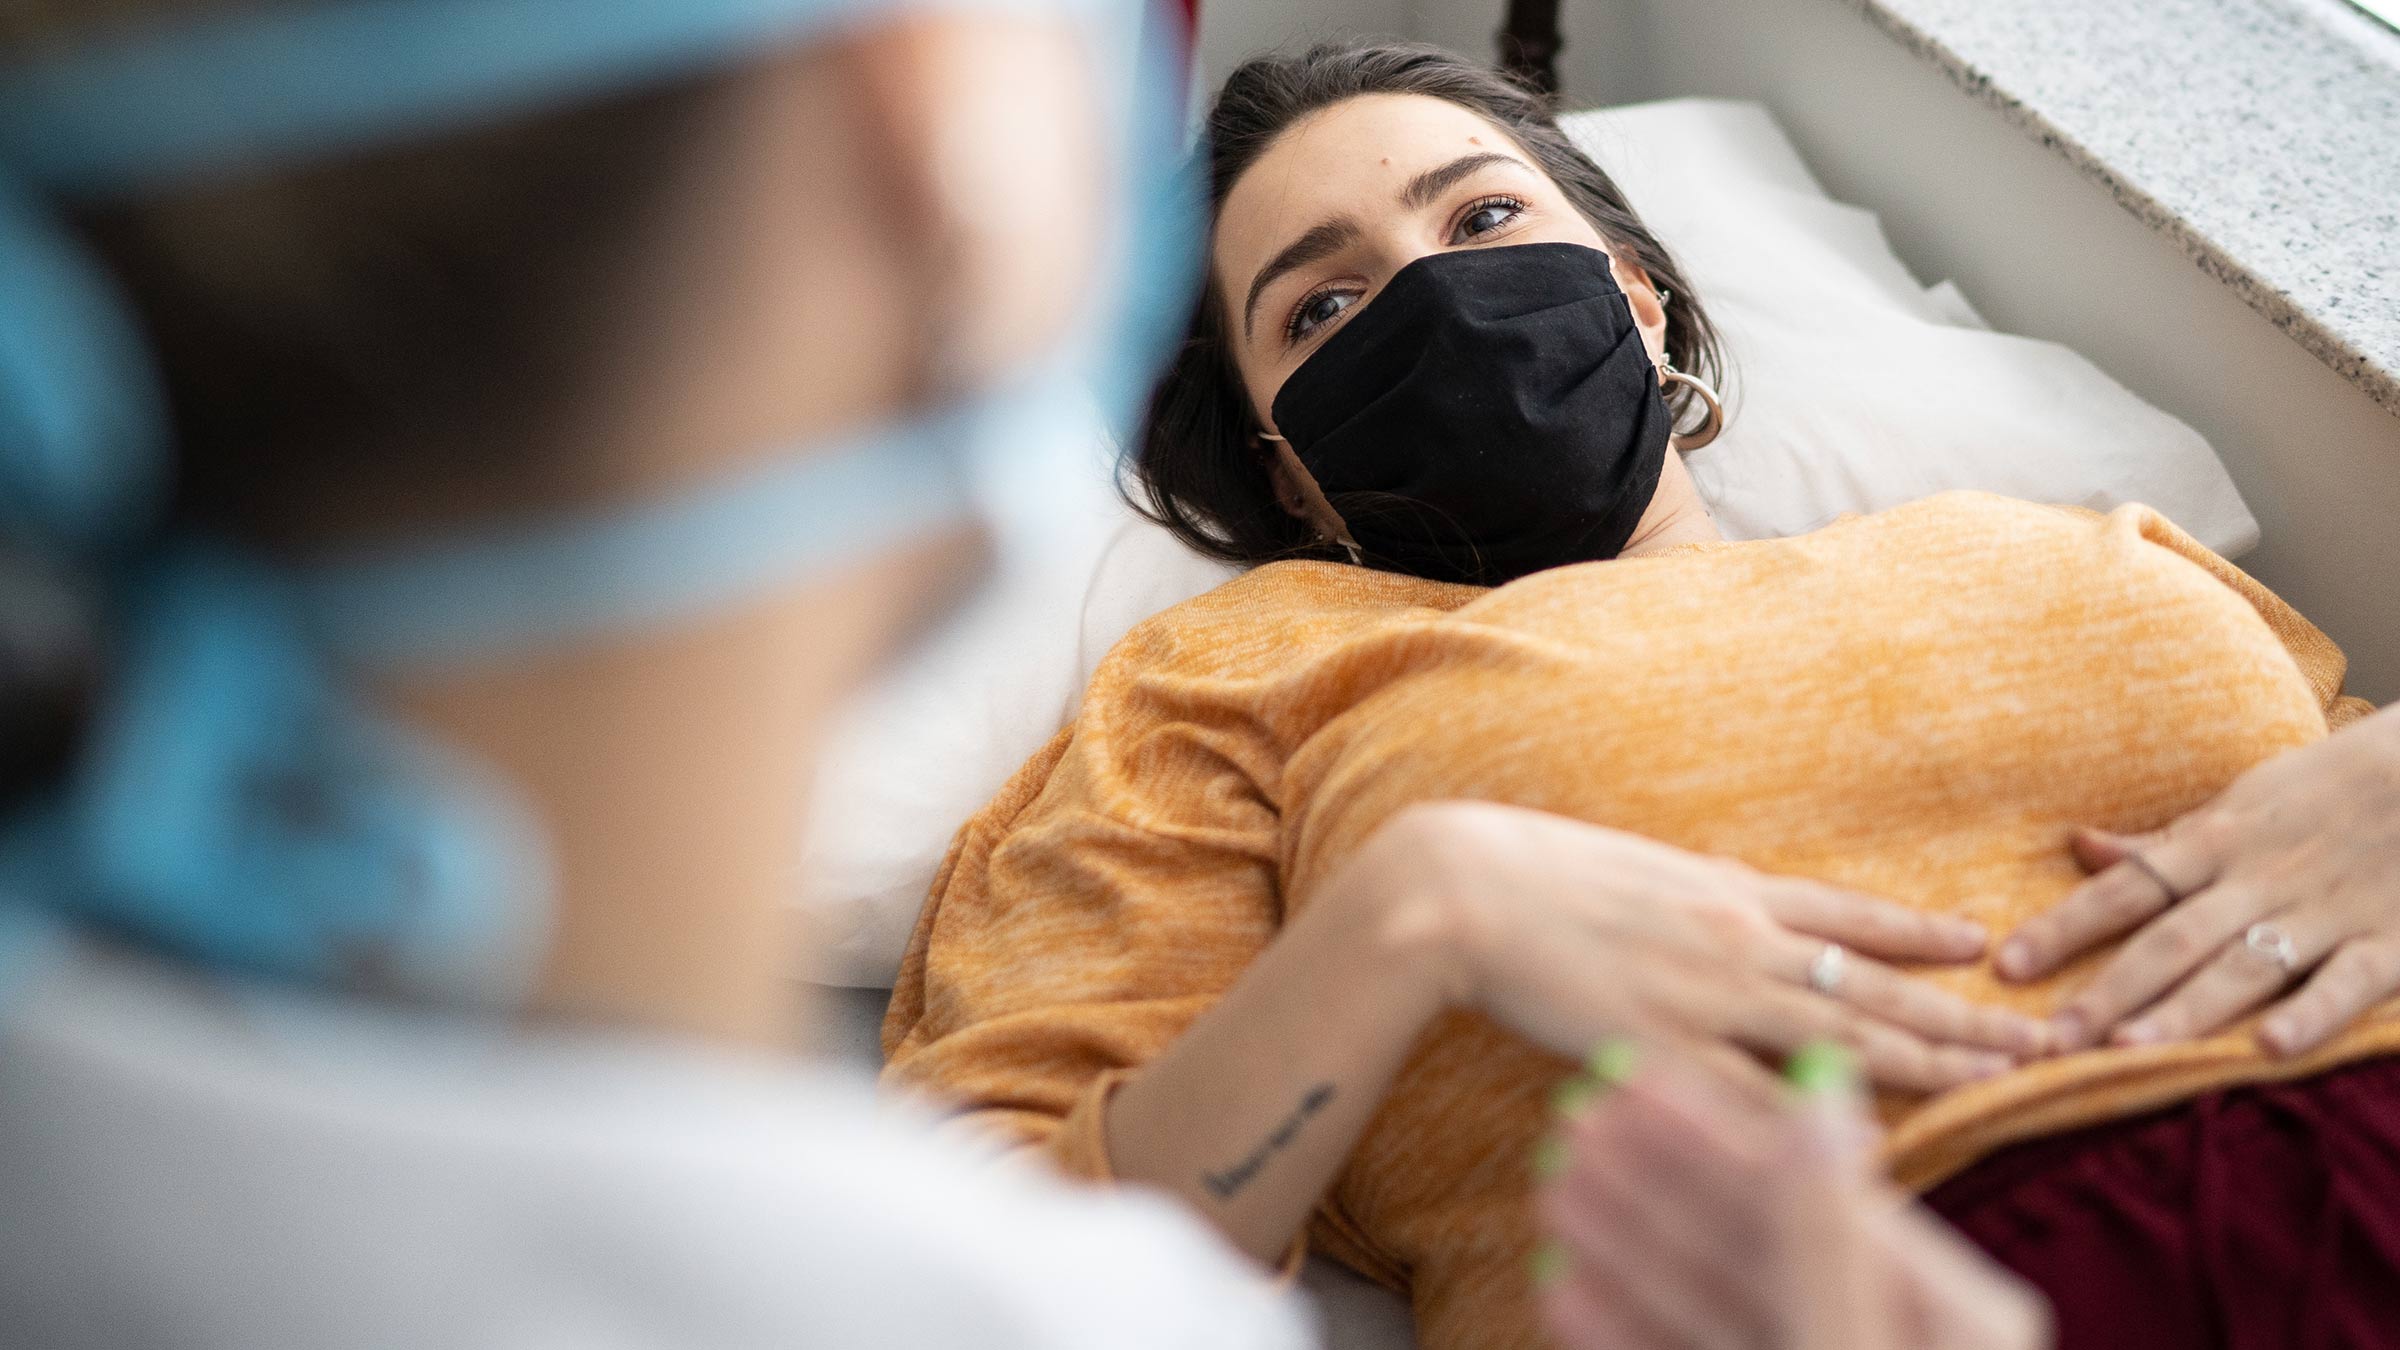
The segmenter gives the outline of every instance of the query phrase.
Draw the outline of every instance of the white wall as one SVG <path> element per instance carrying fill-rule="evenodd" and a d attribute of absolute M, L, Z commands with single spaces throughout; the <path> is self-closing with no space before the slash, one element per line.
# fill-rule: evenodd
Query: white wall
<path fill-rule="evenodd" d="M 1393 36 L 1433 42 L 1473 56 L 1491 58 L 1496 52 L 1495 36 L 1504 19 L 1504 0 L 1200 0 L 1200 55 L 1204 76 L 1213 84 L 1243 58 L 1262 51 L 1338 37 Z M 1579 59 L 1589 61 L 1602 49 L 1607 23 L 1589 15 L 1576 15 L 1563 25 Z M 1586 103 L 1632 101 L 1605 96 L 1605 82 L 1570 87 L 1568 93 Z M 1561 60 L 1562 76 L 1570 73 L 1571 61 Z"/>
<path fill-rule="evenodd" d="M 1243 59 L 1260 52 L 1329 38 L 1359 36 L 1415 36 L 1415 0 L 1200 0 L 1199 52 L 1203 82 L 1211 87 Z"/>
<path fill-rule="evenodd" d="M 1200 53 L 1205 75 L 1218 80 L 1244 57 L 1265 50 L 1336 37 L 1371 35 L 1402 37 L 1434 42 L 1470 55 L 1490 58 L 1496 50 L 1494 38 L 1503 18 L 1505 0 L 1200 0 Z"/>

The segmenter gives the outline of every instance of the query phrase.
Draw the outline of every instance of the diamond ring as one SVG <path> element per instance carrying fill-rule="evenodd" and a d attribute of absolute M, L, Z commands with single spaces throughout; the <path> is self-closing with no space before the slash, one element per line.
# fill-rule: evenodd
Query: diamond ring
<path fill-rule="evenodd" d="M 2269 922 L 2262 921 L 2249 927 L 2244 934 L 2244 942 L 2250 951 L 2274 963 L 2287 975 L 2297 968 L 2297 955 L 2293 941 L 2281 928 Z"/>
<path fill-rule="evenodd" d="M 1843 983 L 1847 958 L 1846 950 L 1839 943 L 1827 942 L 1810 962 L 1806 977 L 1808 987 L 1818 993 L 1830 997 L 1837 995 Z"/>

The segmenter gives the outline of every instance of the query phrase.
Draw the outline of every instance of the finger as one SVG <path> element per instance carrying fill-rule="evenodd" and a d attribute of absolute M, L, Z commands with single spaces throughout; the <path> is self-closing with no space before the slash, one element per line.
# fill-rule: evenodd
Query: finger
<path fill-rule="evenodd" d="M 2173 905 L 2176 894 L 2190 895 L 2216 880 L 2219 868 L 2185 833 L 2134 855 L 2127 854 L 2086 881 L 2060 903 L 2024 924 L 2000 946 L 1994 966 L 2004 978 L 2021 981 L 2042 977 L 2097 944 L 2132 930 Z"/>
<path fill-rule="evenodd" d="M 1806 1048 L 1787 1065 L 1787 1074 L 1799 1099 L 1794 1123 L 1802 1141 L 1794 1156 L 1818 1160 L 1856 1181 L 1880 1174 L 1875 1154 L 1882 1135 L 1862 1086 L 1845 1055 L 1826 1068 L 1804 1065 L 1801 1058 L 1812 1053 Z"/>
<path fill-rule="evenodd" d="M 1718 1268 L 1731 1270 L 1734 1284 L 1748 1300 L 1738 1327 L 1774 1345 L 1821 1343 L 1791 1339 L 1794 1304 L 1815 1308 L 1827 1297 L 1812 1269 L 1820 1260 L 1826 1225 L 1846 1223 L 1857 1182 L 1864 1182 L 1873 1133 L 1854 1085 L 1812 1077 L 1797 1103 L 1787 1088 L 1770 1107 L 1757 1107 L 1716 1079 L 1675 1062 L 1634 1080 L 1626 1094 L 1625 1175 L 1647 1181 L 1652 1198 L 1707 1208 L 1717 1222 L 1708 1235 L 1717 1247 Z M 1730 1138 L 1742 1143 L 1741 1157 L 1722 1157 L 1715 1141 Z M 1836 1338 L 1820 1344 L 1857 1350 L 1857 1343 Z M 1793 1192 L 1796 1177 L 1813 1190 Z"/>
<path fill-rule="evenodd" d="M 2036 1350 L 2052 1344 L 2049 1305 L 2035 1289 L 1964 1240 L 1958 1232 L 1915 1205 L 1899 1205 L 1884 1211 L 1875 1224 L 1880 1247 L 1900 1275 L 1902 1290 L 1908 1297 L 1910 1319 L 1921 1331 L 1916 1344 L 1935 1350 Z"/>
<path fill-rule="evenodd" d="M 2145 926 L 2106 962 L 2098 976 L 2072 997 L 2054 1020 L 2054 1033 L 2061 1048 L 2075 1050 L 2089 1047 L 2123 1020 L 2182 983 L 2266 910 L 2266 901 L 2258 891 L 2236 880 L 2193 894 Z"/>
<path fill-rule="evenodd" d="M 1718 1073 L 1685 1063 L 1680 1052 L 1669 1062 L 1644 1066 L 1612 1092 L 1563 1124 L 1560 1137 L 1567 1148 L 1566 1178 L 1583 1171 L 1624 1171 L 1627 1159 L 1663 1153 L 1664 1183 L 1687 1190 L 1693 1203 L 1705 1203 L 1718 1191 L 1743 1192 L 1746 1175 L 1774 1164 L 1763 1144 L 1789 1109 L 1788 1093 L 1778 1085 L 1766 1096 L 1755 1095 L 1746 1083 L 1725 1081 Z M 1753 1065 L 1757 1060 L 1716 1042 L 1716 1046 Z"/>
<path fill-rule="evenodd" d="M 1595 1327 L 1594 1340 L 1562 1340 L 1561 1344 L 1584 1350 L 1584 1345 L 1600 1345 L 1611 1350 L 1692 1350 L 1692 1343 L 1655 1322 L 1629 1290 L 1632 1280 L 1614 1268 L 1576 1268 L 1557 1286 L 1562 1299 L 1577 1302 L 1587 1325 Z"/>
<path fill-rule="evenodd" d="M 1858 1184 L 1863 1178 L 1838 1164 L 1837 1156 L 1827 1150 L 1837 1137 L 1825 1130 L 1804 1130 L 1795 1140 L 1794 1164 L 1763 1181 L 1778 1222 L 1777 1240 L 1790 1261 L 1790 1275 L 1782 1294 L 1797 1310 L 1792 1344 L 1824 1350 L 1901 1350 L 1903 1331 L 1894 1321 L 1887 1258 L 1876 1247 L 1868 1216 L 1879 1206 L 1873 1187 Z"/>
<path fill-rule="evenodd" d="M 1689 1214 L 1669 1217 L 1670 1228 L 1662 1229 L 1655 1222 L 1666 1212 L 1643 1201 L 1641 1177 L 1630 1177 L 1623 1162 L 1594 1159 L 1602 1165 L 1585 1167 L 1574 1181 L 1551 1188 L 1538 1199 L 1539 1215 L 1577 1282 L 1596 1292 L 1605 1291 L 1607 1303 L 1644 1332 L 1644 1344 L 1737 1345 L 1755 1339 L 1751 1314 L 1732 1301 L 1738 1293 L 1722 1267 L 1729 1245 L 1713 1227 Z"/>
<path fill-rule="evenodd" d="M 1651 995 L 1668 1020 L 1679 1021 L 1687 1030 L 1778 1060 L 1813 1041 L 1832 1041 L 1856 1055 L 1862 1077 L 1879 1086 L 1918 1092 L 1935 1092 L 2005 1071 L 2014 1063 L 2005 1054 L 1966 1047 L 1936 1046 L 1913 1034 L 1887 1025 L 1812 991 L 1799 989 L 1763 971 L 1728 972 L 1713 968 L 1674 972 L 1679 977 L 1663 980 Z"/>
<path fill-rule="evenodd" d="M 1994 1051 L 1934 1044 L 1921 1036 L 1867 1016 L 1823 996 L 1777 984 L 1762 985 L 1752 996 L 1735 999 L 1722 1014 L 1721 1033 L 1754 1048 L 1785 1055 L 1813 1040 L 1832 1040 L 1856 1054 L 1862 1074 L 1877 1085 L 1915 1092 L 1938 1092 L 2003 1073 L 2015 1065 L 2011 1057 Z"/>
<path fill-rule="evenodd" d="M 1711 1038 L 1678 1046 L 1679 1064 L 1695 1075 L 1704 1075 L 1714 1089 L 1733 1094 L 1753 1109 L 1780 1109 L 1787 1094 L 1783 1080 L 1755 1055 L 1728 1041 Z"/>
<path fill-rule="evenodd" d="M 1812 882 L 1779 879 L 1762 896 L 1768 913 L 1785 929 L 1837 942 L 1853 949 L 1896 961 L 1921 962 L 1966 962 L 1981 956 L 1990 936 L 1982 925 L 1948 915 L 1927 913 L 1887 900 Z"/>
<path fill-rule="evenodd" d="M 1790 1110 L 1790 1090 L 1783 1077 L 1767 1068 L 1758 1058 L 1714 1037 L 1676 1044 L 1631 1079 L 1629 1097 L 1650 1106 L 1652 1114 L 1642 1119 L 1664 1121 L 1669 1128 L 1717 1151 L 1725 1161 L 1751 1166 L 1770 1164 L 1773 1157 L 1758 1146 L 1763 1132 L 1778 1128 Z"/>
<path fill-rule="evenodd" d="M 1674 1083 L 1659 1083 L 1655 1075 L 1629 1084 L 1614 1105 L 1618 1115 L 1613 1157 L 1594 1149 L 1581 1153 L 1604 1183 L 1630 1177 L 1645 1184 L 1646 1190 L 1632 1201 L 1638 1206 L 1649 1195 L 1664 1193 L 1720 1239 L 1739 1226 L 1723 1216 L 1744 1214 L 1755 1201 L 1751 1179 L 1774 1167 L 1789 1102 L 1761 1109 L 1724 1094 L 1703 1102 Z"/>
<path fill-rule="evenodd" d="M 1870 958 L 1854 954 L 1844 957 L 1840 983 L 1829 995 L 1858 1010 L 1937 1041 L 1997 1050 L 2021 1058 L 2046 1053 L 2052 1036 L 2047 1022 L 2009 1009 L 1980 1005 Z M 1777 974 L 1795 984 L 1808 985 L 1810 969 L 1823 952 L 1822 945 L 1798 940 L 1777 944 L 1773 954 Z"/>
<path fill-rule="evenodd" d="M 2269 1053 L 2288 1057 L 2310 1051 L 2356 1020 L 2365 1010 L 2400 990 L 2400 943 L 2379 939 L 2354 939 L 2338 946 L 2300 990 L 2278 1004 L 2259 1026 L 2259 1039 Z"/>
<path fill-rule="evenodd" d="M 1617 1300 L 1609 1296 L 1607 1284 L 1570 1274 L 1541 1291 L 1542 1314 L 1557 1344 L 1583 1350 L 1648 1350 L 1637 1327 L 1624 1316 Z"/>
<path fill-rule="evenodd" d="M 2166 909 L 2174 900 L 2148 873 L 2130 863 L 2116 863 L 2085 881 L 2058 904 L 2028 920 L 2001 944 L 1993 965 L 2002 978 L 2021 981 L 2044 977 L 2085 949 L 2129 931 Z"/>
<path fill-rule="evenodd" d="M 1870 1183 L 1878 1134 L 1854 1086 L 1830 1091 L 1812 1087 L 1810 1096 L 1795 1101 L 1789 1089 L 1774 1115 L 1741 1127 L 1745 1152 L 1732 1158 L 1709 1150 L 1677 1115 L 1664 1109 L 1649 1113 L 1621 1144 L 1625 1162 L 1613 1171 L 1619 1185 L 1631 1180 L 1644 1189 L 1629 1205 L 1670 1205 L 1685 1213 L 1682 1241 L 1706 1241 L 1708 1258 L 1730 1275 L 1763 1323 L 1773 1310 L 1755 1276 L 1757 1263 L 1780 1250 L 1773 1210 L 1777 1183 L 1803 1171 L 1841 1184 Z"/>
<path fill-rule="evenodd" d="M 1781 1145 L 1793 1112 L 1788 1091 L 1779 1091 L 1771 1104 L 1753 1104 L 1747 1090 L 1678 1060 L 1645 1069 L 1563 1128 L 1566 1165 L 1551 1193 L 1559 1204 L 1579 1208 L 1587 1222 L 1606 1225 L 1608 1241 L 1631 1243 L 1628 1259 L 1674 1265 L 1692 1295 L 1732 1307 L 1727 1315 L 1756 1330 L 1765 1327 L 1771 1310 L 1762 1302 L 1755 1269 L 1763 1240 L 1759 1204 L 1763 1181 L 1784 1165 L 1791 1151 Z"/>
<path fill-rule="evenodd" d="M 2069 840 L 2070 853 L 2087 874 L 2096 874 L 2124 860 L 2129 854 L 2155 848 L 2167 841 L 2167 833 L 2163 831 L 2127 835 L 2083 826 L 2073 832 Z"/>
<path fill-rule="evenodd" d="M 2110 1039 L 2118 1045 L 2138 1046 L 2192 1039 L 2215 1032 L 2273 997 L 2325 959 L 2335 943 L 2332 934 L 2322 924 L 2294 916 L 2278 924 L 2290 939 L 2294 961 L 2290 969 L 2240 938 L 2228 941 L 2198 971 L 2153 1006 L 2116 1028 Z"/>
<path fill-rule="evenodd" d="M 1762 1309 L 1734 1263 L 1736 1252 L 1751 1244 L 1731 1240 L 1720 1207 L 1675 1204 L 1687 1198 L 1623 1165 L 1585 1168 L 1540 1198 L 1542 1219 L 1569 1254 L 1573 1269 L 1615 1275 L 1621 1298 L 1629 1300 L 1644 1321 L 1670 1332 L 1678 1342 L 1700 1345 L 1739 1345 L 1762 1339 Z"/>

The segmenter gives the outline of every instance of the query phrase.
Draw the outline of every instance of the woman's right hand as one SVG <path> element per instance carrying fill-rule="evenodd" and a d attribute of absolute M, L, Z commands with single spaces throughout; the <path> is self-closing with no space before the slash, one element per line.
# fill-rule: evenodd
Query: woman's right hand
<path fill-rule="evenodd" d="M 1481 802 L 1443 802 L 1410 807 L 1385 824 L 1320 893 L 1320 903 L 1370 905 L 1401 949 L 1417 954 L 1451 1006 L 1473 1008 L 1554 1051 L 1574 1057 L 1606 1036 L 1633 1034 L 1721 1059 L 1725 1045 L 1779 1057 L 1811 1041 L 1832 1041 L 1850 1048 L 1874 1083 L 1925 1093 L 1992 1076 L 2046 1049 L 2045 1024 L 2003 1009 L 1978 1006 L 1893 969 L 1884 962 L 1965 963 L 1981 956 L 1988 937 L 1979 926 L 1812 881 L 1766 874 L 1745 865 L 1538 811 Z M 1810 970 L 1830 942 L 1846 949 L 1830 993 L 1810 987 Z"/>
<path fill-rule="evenodd" d="M 2044 1025 L 2005 1010 L 1980 1008 L 1881 963 L 1972 961 L 1985 946 L 1980 929 L 1818 883 L 1780 876 L 1542 812 L 1484 803 L 1421 804 L 1396 813 L 1322 883 L 1238 979 L 1165 1050 L 1107 1097 L 1105 1144 L 1112 1174 L 1180 1194 L 1259 1260 L 1277 1262 L 1347 1158 L 1429 1023 L 1445 1009 L 1476 1009 L 1542 1046 L 1577 1058 L 1600 1039 L 1630 1033 L 1737 1073 L 1760 1073 L 1752 1053 L 1776 1056 L 1816 1039 L 1848 1045 L 1877 1083 L 1930 1093 L 1999 1072 L 2043 1047 Z M 1851 952 L 1831 993 L 1810 988 L 1809 972 L 1831 942 Z"/>

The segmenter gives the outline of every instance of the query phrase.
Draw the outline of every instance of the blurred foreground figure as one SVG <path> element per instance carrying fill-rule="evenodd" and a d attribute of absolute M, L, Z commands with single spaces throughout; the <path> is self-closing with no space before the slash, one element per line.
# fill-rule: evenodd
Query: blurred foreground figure
<path fill-rule="evenodd" d="M 1798 1099 L 1758 1080 L 1754 1071 L 1722 1076 L 1679 1061 L 1628 1069 L 1627 1056 L 1595 1055 L 1603 1080 L 1569 1096 L 1540 1208 L 1554 1241 L 1539 1267 L 1547 1322 L 1562 1342 L 1587 1350 L 1754 1347 L 1758 1350 L 2042 1350 L 2051 1343 L 2041 1298 L 1875 1174 L 1872 1127 L 1843 1058 L 1813 1046 L 1794 1059 Z"/>
<path fill-rule="evenodd" d="M 1021 530 L 1040 491 L 989 494 L 1092 399 L 1126 417 L 1187 297 L 1173 254 L 1173 84 L 1139 68 L 1138 6 L 1068 0 L 22 0 L 0 17 L 0 1341 L 33 1346 L 1291 1346 L 1306 1336 L 1293 1307 L 1163 1201 L 1078 1195 L 956 1149 L 788 1054 L 806 1034 L 781 918 L 809 761 L 828 711 Z"/>

